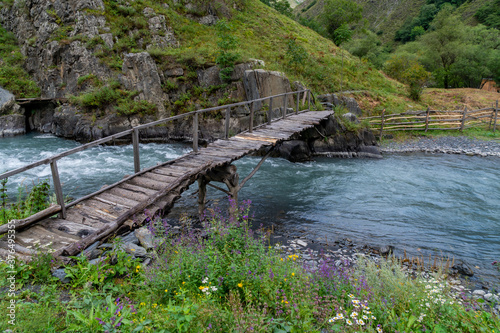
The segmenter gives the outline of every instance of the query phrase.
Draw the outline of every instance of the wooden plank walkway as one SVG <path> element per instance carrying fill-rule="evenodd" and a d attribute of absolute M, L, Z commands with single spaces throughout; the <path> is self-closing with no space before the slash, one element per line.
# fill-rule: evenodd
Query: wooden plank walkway
<path fill-rule="evenodd" d="M 272 146 L 318 124 L 333 113 L 333 111 L 310 111 L 296 114 L 248 132 L 237 135 L 226 140 L 218 140 L 201 149 L 197 152 L 192 152 L 181 157 L 164 163 L 154 168 L 142 171 L 124 182 L 106 190 L 67 209 L 65 219 L 51 217 L 43 219 L 24 229 L 16 231 L 16 253 L 23 255 L 32 255 L 35 248 L 62 255 L 73 255 L 92 243 L 95 237 L 112 229 L 119 219 L 126 219 L 121 227 L 129 230 L 141 225 L 151 216 L 161 210 L 168 212 L 180 196 L 201 174 L 220 166 L 227 165 L 244 156 L 267 146 Z M 0 241 L 0 255 L 8 248 L 6 241 Z M 139 208 L 144 207 L 138 213 L 130 214 Z M 119 229 L 111 234 L 121 233 Z"/>

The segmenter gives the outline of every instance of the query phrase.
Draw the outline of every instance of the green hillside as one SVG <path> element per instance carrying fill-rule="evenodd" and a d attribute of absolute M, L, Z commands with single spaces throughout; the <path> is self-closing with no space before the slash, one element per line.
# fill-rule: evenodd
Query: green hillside
<path fill-rule="evenodd" d="M 419 15 L 420 10 L 422 6 L 430 1 L 424 0 L 384 0 L 380 1 L 364 0 L 353 0 L 357 3 L 363 6 L 363 17 L 366 21 L 368 28 L 379 35 L 383 43 L 385 43 L 393 41 L 396 33 L 406 22 Z M 295 8 L 294 12 L 298 17 L 315 18 L 323 12 L 323 0 L 306 0 Z M 466 23 L 475 25 L 477 22 L 474 15 L 480 7 L 489 2 L 489 0 L 469 0 L 459 6 L 458 11 Z"/>
<path fill-rule="evenodd" d="M 257 0 L 218 1 L 214 4 L 196 1 L 194 6 L 185 5 L 179 2 L 162 2 L 147 0 L 130 2 L 128 6 L 119 5 L 116 1 L 104 0 L 105 10 L 94 14 L 104 15 L 117 41 L 111 49 L 105 47 L 95 48 L 95 46 L 104 44 L 99 37 L 95 40 L 83 40 L 89 48 L 93 48 L 101 60 L 119 75 L 121 71 L 123 53 L 147 51 L 152 55 L 160 70 L 165 70 L 181 66 L 185 69 L 185 79 L 189 80 L 195 77 L 197 69 L 214 66 L 219 50 L 216 26 L 202 25 L 195 19 L 205 14 L 201 11 L 207 6 L 215 7 L 218 18 L 226 18 L 232 27 L 230 34 L 237 38 L 239 46 L 234 50 L 239 56 L 237 62 L 243 62 L 253 59 L 262 59 L 265 63 L 265 69 L 283 72 L 288 76 L 291 82 L 299 81 L 312 89 L 315 94 L 330 93 L 341 91 L 357 91 L 371 101 L 372 108 L 367 113 L 378 112 L 385 108 L 400 112 L 407 107 L 409 101 L 403 85 L 387 77 L 368 63 L 340 49 L 331 41 L 321 36 L 312 30 L 281 14 Z M 147 6 L 157 13 L 165 16 L 179 43 L 178 47 L 158 48 L 145 49 L 151 35 L 147 28 L 144 10 Z M 79 36 L 67 37 L 63 25 L 54 39 L 67 44 Z M 293 56 L 304 51 L 307 57 L 299 59 Z"/>

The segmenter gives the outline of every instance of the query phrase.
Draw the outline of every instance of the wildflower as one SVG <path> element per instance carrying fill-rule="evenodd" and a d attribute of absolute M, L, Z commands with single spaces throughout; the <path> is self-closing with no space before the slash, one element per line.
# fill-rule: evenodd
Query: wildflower
<path fill-rule="evenodd" d="M 296 274 L 292 272 L 292 274 L 290 275 L 294 276 Z"/>
<path fill-rule="evenodd" d="M 168 292 L 168 289 L 165 289 L 165 292 Z"/>
<path fill-rule="evenodd" d="M 331 318 L 327 321 L 330 323 L 332 323 L 339 318 L 335 317 L 333 318 Z"/>
<path fill-rule="evenodd" d="M 243 283 L 241 281 L 237 286 L 241 288 L 243 287 Z"/>
<path fill-rule="evenodd" d="M 344 319 L 344 315 L 341 313 L 337 313 L 337 318 L 340 319 Z"/>
<path fill-rule="evenodd" d="M 208 277 L 207 277 L 203 279 L 202 282 L 204 284 L 206 284 L 208 281 Z"/>
<path fill-rule="evenodd" d="M 375 316 L 371 316 L 372 321 L 373 320 L 376 320 L 376 317 Z"/>
<path fill-rule="evenodd" d="M 185 283 L 186 282 L 182 282 L 183 286 Z"/>
<path fill-rule="evenodd" d="M 379 327 L 376 328 L 377 332 L 381 333 L 384 331 Z"/>
<path fill-rule="evenodd" d="M 347 319 L 346 322 L 348 325 L 352 325 L 353 323 L 351 320 Z"/>
<path fill-rule="evenodd" d="M 142 303 L 141 301 L 140 306 L 145 306 L 146 305 L 143 301 Z"/>
<path fill-rule="evenodd" d="M 353 302 L 351 303 L 355 304 L 359 304 L 360 302 L 360 301 L 355 299 L 351 301 Z"/>
<path fill-rule="evenodd" d="M 369 319 L 368 316 L 364 315 L 361 317 L 365 320 L 368 320 Z"/>
<path fill-rule="evenodd" d="M 359 316 L 358 315 L 358 313 L 356 312 L 352 312 L 350 316 L 352 318 Z"/>
<path fill-rule="evenodd" d="M 349 294 L 348 297 L 353 298 L 354 298 L 354 295 L 353 294 Z"/>
<path fill-rule="evenodd" d="M 357 319 L 357 324 L 362 326 L 366 324 L 365 323 L 362 319 L 358 320 Z"/>

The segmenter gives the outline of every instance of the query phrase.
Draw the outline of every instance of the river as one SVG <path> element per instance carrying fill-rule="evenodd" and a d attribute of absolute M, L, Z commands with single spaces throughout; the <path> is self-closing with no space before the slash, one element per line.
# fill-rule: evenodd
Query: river
<path fill-rule="evenodd" d="M 300 231 L 311 239 L 330 240 L 349 238 L 355 242 L 373 245 L 394 245 L 399 251 L 406 249 L 410 255 L 429 254 L 466 260 L 480 276 L 499 285 L 499 274 L 490 263 L 500 258 L 500 159 L 496 157 L 472 157 L 463 155 L 415 154 L 390 154 L 379 160 L 365 159 L 337 159 L 319 158 L 309 163 L 292 163 L 282 159 L 269 159 L 241 191 L 240 200 L 251 199 L 256 221 L 269 225 L 273 223 L 293 231 Z M 63 159 L 58 164 L 65 195 L 77 198 L 118 180 L 133 171 L 132 146 L 97 147 Z M 0 139 L 0 172 L 13 169 L 77 146 L 77 142 L 54 137 L 48 134 L 32 133 L 24 136 Z M 179 144 L 141 144 L 141 167 L 151 166 L 159 162 L 177 157 L 189 151 L 189 147 Z M 9 194 L 15 197 L 19 184 L 30 184 L 34 178 L 50 178 L 50 168 L 47 164 L 9 179 L 8 186 Z M 176 210 L 195 215 L 194 184 L 176 206 Z M 235 162 L 242 180 L 259 161 L 259 157 L 247 157 Z M 220 202 L 224 195 L 209 187 L 209 199 Z"/>

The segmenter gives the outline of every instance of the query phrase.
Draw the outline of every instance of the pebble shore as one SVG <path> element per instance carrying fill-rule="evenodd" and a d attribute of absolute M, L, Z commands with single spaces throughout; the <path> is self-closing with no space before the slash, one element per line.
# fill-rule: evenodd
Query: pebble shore
<path fill-rule="evenodd" d="M 461 154 L 471 156 L 482 156 L 480 157 L 495 156 L 500 157 L 500 140 L 492 140 L 484 141 L 462 136 L 455 137 L 453 136 L 448 136 L 444 137 L 435 137 L 437 138 L 425 137 L 408 140 L 404 142 L 400 142 L 390 141 L 381 143 L 380 147 L 381 153 L 409 153 L 416 152 L 454 154 Z"/>

